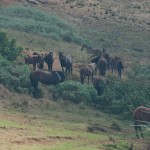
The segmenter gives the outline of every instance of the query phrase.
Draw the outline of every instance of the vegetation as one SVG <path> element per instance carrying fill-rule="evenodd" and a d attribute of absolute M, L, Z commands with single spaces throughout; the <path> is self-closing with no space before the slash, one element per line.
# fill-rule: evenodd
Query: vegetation
<path fill-rule="evenodd" d="M 150 134 L 145 129 L 145 140 L 140 140 L 140 142 L 134 142 L 135 135 L 133 129 L 130 125 L 133 124 L 129 120 L 131 118 L 133 109 L 141 104 L 150 108 L 150 78 L 149 51 L 150 47 L 149 42 L 149 33 L 147 29 L 138 26 L 137 24 L 126 22 L 128 20 L 127 16 L 119 16 L 121 13 L 117 16 L 114 11 L 108 10 L 106 5 L 105 12 L 98 13 L 105 18 L 100 18 L 99 24 L 93 27 L 89 25 L 85 26 L 84 25 L 89 23 L 83 18 L 83 28 L 81 29 L 76 25 L 66 21 L 51 13 L 45 12 L 34 7 L 23 6 L 0 6 L 0 27 L 6 32 L 0 32 L 0 85 L 0 100 L 1 108 L 0 130 L 5 133 L 0 139 L 1 149 L 18 149 L 39 150 L 43 149 L 60 150 L 76 150 L 74 149 L 82 150 L 86 149 L 93 150 L 105 149 L 110 150 L 120 150 L 145 149 L 145 146 L 149 147 L 149 139 Z M 103 95 L 99 96 L 93 86 L 86 84 L 82 85 L 76 80 L 79 80 L 77 72 L 72 76 L 73 80 L 66 81 L 56 86 L 49 86 L 47 91 L 47 86 L 39 85 L 39 94 L 42 98 L 37 101 L 28 95 L 34 94 L 29 78 L 30 68 L 22 62 L 24 61 L 21 55 L 22 49 L 15 43 L 19 41 L 22 47 L 29 49 L 32 46 L 34 50 L 48 49 L 61 50 L 67 53 L 73 54 L 73 61 L 78 63 L 87 61 L 87 52 L 80 54 L 80 44 L 86 43 L 93 47 L 101 48 L 106 47 L 112 56 L 116 55 L 122 57 L 125 63 L 125 74 L 121 80 L 111 74 L 106 77 L 111 81 L 105 90 Z M 72 10 L 75 7 L 81 8 L 87 5 L 83 0 L 65 0 L 68 6 L 70 2 Z M 110 15 L 124 19 L 124 22 L 115 22 L 105 17 Z M 128 120 L 119 121 L 114 114 L 124 117 Z M 90 3 L 89 6 L 94 5 L 95 9 L 87 11 L 95 11 L 93 14 L 96 16 L 96 10 L 97 5 Z M 7 36 L 12 37 L 17 37 L 17 40 L 13 39 L 9 40 Z M 103 11 L 103 6 L 98 8 Z M 140 10 L 142 6 L 135 8 Z M 20 96 L 14 92 L 21 93 Z M 52 101 L 52 98 L 57 101 Z"/>
<path fill-rule="evenodd" d="M 11 63 L 3 57 L 0 54 L 0 83 L 2 84 L 6 87 L 13 91 L 16 91 L 20 93 L 27 93 L 29 92 L 28 89 L 30 86 L 29 76 L 30 70 L 28 66 L 23 64 L 22 65 L 18 65 L 14 63 L 16 62 Z"/>
<path fill-rule="evenodd" d="M 149 89 L 150 91 L 150 78 L 149 74 L 150 70 L 150 66 L 135 66 L 129 74 L 127 79 L 124 80 L 120 80 L 112 75 L 108 76 L 110 83 L 102 96 L 97 96 L 97 93 L 93 86 L 86 85 L 86 84 L 82 85 L 78 82 L 74 81 L 67 81 L 63 83 L 56 86 L 50 86 L 50 93 L 57 94 L 57 99 L 61 99 L 70 101 L 74 103 L 83 103 L 88 105 L 92 105 L 96 107 L 107 111 L 108 112 L 118 114 L 122 114 L 128 117 L 133 110 L 133 109 L 139 105 L 150 106 L 149 100 L 150 98 Z M 19 92 L 31 93 L 29 77 L 30 70 L 28 66 L 24 65 L 17 65 L 17 63 L 11 63 L 2 56 L 1 55 L 0 64 L 0 82 L 4 85 L 10 89 Z M 3 31 L 0 35 L 1 39 L 1 45 L 5 48 L 1 48 L 1 50 L 5 49 L 7 50 L 8 45 L 10 45 L 9 41 L 6 36 L 6 35 Z M 14 55 L 16 58 L 18 54 L 19 56 L 18 50 L 15 45 L 14 49 L 9 49 L 10 53 L 5 56 L 2 50 L 1 52 L 3 56 L 4 55 L 7 59 Z M 43 90 L 39 88 L 39 93 L 43 98 Z M 140 87 L 144 84 L 144 88 Z"/>
<path fill-rule="evenodd" d="M 67 22 L 51 13 L 47 13 L 38 9 L 29 7 L 17 6 L 13 6 L 9 7 L 0 7 L 0 17 L 1 21 L 0 23 L 0 27 L 5 28 L 13 29 L 14 30 L 19 30 L 28 33 L 36 34 L 42 36 L 51 38 L 57 41 L 60 40 L 62 40 L 68 42 L 73 42 L 79 44 L 81 44 L 84 40 L 78 33 L 78 31 L 74 28 L 72 24 Z"/>
<path fill-rule="evenodd" d="M 16 60 L 17 56 L 19 56 L 19 54 L 21 54 L 22 49 L 21 47 L 17 47 L 16 44 L 16 40 L 14 39 L 13 38 L 10 42 L 8 39 L 5 32 L 0 32 L 0 54 L 7 59 L 7 60 L 12 61 Z"/>

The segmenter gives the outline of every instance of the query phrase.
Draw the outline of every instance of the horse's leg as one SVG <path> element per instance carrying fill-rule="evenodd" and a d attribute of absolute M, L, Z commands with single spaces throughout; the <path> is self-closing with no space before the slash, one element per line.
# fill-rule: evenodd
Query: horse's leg
<path fill-rule="evenodd" d="M 83 83 L 83 77 L 80 73 L 80 79 L 82 85 Z"/>
<path fill-rule="evenodd" d="M 36 70 L 36 63 L 34 63 L 33 66 L 33 70 Z"/>
<path fill-rule="evenodd" d="M 88 85 L 89 83 L 89 75 L 88 77 Z"/>
<path fill-rule="evenodd" d="M 121 71 L 122 70 L 118 69 L 118 77 L 121 78 Z"/>
<path fill-rule="evenodd" d="M 139 130 L 141 134 L 141 137 L 144 138 L 142 131 L 142 127 L 140 126 L 139 125 Z"/>
<path fill-rule="evenodd" d="M 84 75 L 80 75 L 81 84 L 85 84 L 84 83 L 85 76 Z"/>
<path fill-rule="evenodd" d="M 92 84 L 93 82 L 93 77 L 94 73 L 93 72 L 91 76 L 92 80 Z"/>
<path fill-rule="evenodd" d="M 50 65 L 48 64 L 47 63 L 48 67 L 48 71 L 50 71 Z"/>
<path fill-rule="evenodd" d="M 52 71 L 52 63 L 50 66 L 50 70 Z"/>
<path fill-rule="evenodd" d="M 134 122 L 134 128 L 136 133 L 136 137 L 139 138 L 138 131 L 139 126 L 137 125 L 140 125 L 136 122 Z"/>

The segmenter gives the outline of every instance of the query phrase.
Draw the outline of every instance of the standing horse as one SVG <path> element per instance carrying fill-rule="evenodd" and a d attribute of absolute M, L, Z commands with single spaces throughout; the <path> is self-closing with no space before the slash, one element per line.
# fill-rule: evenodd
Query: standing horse
<path fill-rule="evenodd" d="M 144 138 L 141 127 L 141 125 L 147 125 L 145 124 L 149 125 L 148 124 L 150 125 L 150 108 L 147 108 L 143 106 L 140 106 L 136 108 L 133 113 L 134 124 L 134 128 L 136 133 L 137 138 L 139 138 L 138 131 L 139 130 L 141 134 L 141 137 Z"/>
<path fill-rule="evenodd" d="M 36 70 L 36 65 L 40 63 L 42 61 L 42 57 L 39 55 L 35 55 L 31 56 L 27 55 L 29 56 L 25 57 L 25 64 L 29 64 L 27 65 L 32 64 L 33 64 L 33 70 Z"/>
<path fill-rule="evenodd" d="M 121 59 L 120 58 L 117 62 L 117 65 L 118 77 L 121 78 L 122 72 L 122 70 L 124 70 L 123 64 Z"/>
<path fill-rule="evenodd" d="M 105 59 L 106 59 L 107 63 L 107 69 L 111 68 L 110 67 L 110 56 L 108 52 L 105 51 L 107 50 L 103 48 L 103 50 L 102 54 Z"/>
<path fill-rule="evenodd" d="M 96 57 L 92 58 L 91 62 L 95 63 L 96 64 L 98 69 L 99 69 L 99 74 L 103 76 L 105 76 L 105 73 L 108 65 L 106 60 L 102 54 L 98 55 L 100 56 L 94 56 Z"/>
<path fill-rule="evenodd" d="M 94 55 L 95 56 L 99 55 L 99 54 L 101 51 L 99 49 L 95 48 L 93 48 L 85 44 L 83 44 L 81 48 L 81 51 L 83 51 L 83 49 L 86 49 L 87 53 L 90 54 Z"/>
<path fill-rule="evenodd" d="M 98 95 L 102 95 L 104 92 L 104 90 L 109 83 L 108 79 L 102 76 L 95 76 L 93 79 L 93 85 L 94 87 L 97 91 Z"/>
<path fill-rule="evenodd" d="M 107 64 L 108 66 L 106 59 L 104 57 L 100 57 L 98 61 L 98 67 L 100 75 L 105 76 L 107 68 Z"/>
<path fill-rule="evenodd" d="M 54 71 L 50 72 L 39 70 L 37 70 L 30 73 L 30 80 L 32 84 L 32 87 L 33 85 L 35 91 L 38 91 L 38 84 L 39 82 L 46 85 L 55 85 L 64 81 L 65 80 L 65 76 L 63 72 L 61 71 Z"/>
<path fill-rule="evenodd" d="M 110 67 L 113 74 L 114 70 L 117 70 L 117 63 L 119 59 L 120 61 L 120 57 L 114 56 L 116 57 L 111 57 L 110 60 Z"/>
<path fill-rule="evenodd" d="M 59 59 L 62 69 L 63 73 L 64 72 L 64 68 L 63 67 L 67 68 L 66 69 L 65 72 L 67 77 L 67 72 L 70 71 L 68 72 L 72 74 L 72 68 L 73 64 L 72 60 L 71 55 L 66 56 L 62 53 L 64 52 L 59 52 Z"/>
<path fill-rule="evenodd" d="M 93 63 L 86 65 L 82 65 L 79 70 L 80 74 L 81 85 L 82 83 L 83 85 L 85 77 L 87 76 L 88 78 L 88 85 L 89 83 L 89 78 L 91 75 L 92 81 L 93 84 L 93 76 L 95 71 L 96 65 L 95 63 Z"/>
<path fill-rule="evenodd" d="M 46 54 L 45 53 L 44 60 L 48 66 L 48 71 L 52 71 L 53 64 L 54 60 L 53 56 L 53 52 L 48 52 L 50 53 Z"/>

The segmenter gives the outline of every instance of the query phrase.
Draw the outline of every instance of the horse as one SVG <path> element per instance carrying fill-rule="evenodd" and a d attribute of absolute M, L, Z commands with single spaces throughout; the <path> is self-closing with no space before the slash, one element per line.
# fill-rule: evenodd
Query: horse
<path fill-rule="evenodd" d="M 110 67 L 110 56 L 108 52 L 107 53 L 105 48 L 103 48 L 102 54 L 105 59 L 106 59 L 107 63 L 107 69 L 111 68 Z"/>
<path fill-rule="evenodd" d="M 66 56 L 62 53 L 64 52 L 59 52 L 59 59 L 62 70 L 64 73 L 64 68 L 62 67 L 65 67 L 66 68 L 65 73 L 67 77 L 67 72 L 70 71 L 68 72 L 72 74 L 72 68 L 73 64 L 71 55 Z"/>
<path fill-rule="evenodd" d="M 52 71 L 53 64 L 54 60 L 53 56 L 53 52 L 49 52 L 48 54 L 45 54 L 44 58 L 43 58 L 45 62 L 48 66 L 48 70 L 51 71 Z"/>
<path fill-rule="evenodd" d="M 109 83 L 108 79 L 103 76 L 94 76 L 93 81 L 93 85 L 94 87 L 97 91 L 98 95 L 102 95 L 104 91 L 104 90 Z"/>
<path fill-rule="evenodd" d="M 121 59 L 120 58 L 117 62 L 117 65 L 118 77 L 121 78 L 122 72 L 122 70 L 124 70 L 123 64 Z"/>
<path fill-rule="evenodd" d="M 87 75 L 88 78 L 88 85 L 89 83 L 89 78 L 91 75 L 92 81 L 93 84 L 93 76 L 95 71 L 96 65 L 95 63 L 91 63 L 87 65 L 82 65 L 79 70 L 80 74 L 81 85 L 82 84 L 84 83 L 84 80 Z"/>
<path fill-rule="evenodd" d="M 30 73 L 30 80 L 35 91 L 38 91 L 38 84 L 39 82 L 46 85 L 55 85 L 59 83 L 64 82 L 65 78 L 65 76 L 63 72 L 61 71 L 54 71 L 50 72 L 41 70 L 37 70 Z"/>
<path fill-rule="evenodd" d="M 141 137 L 144 138 L 141 127 L 141 125 L 148 125 L 149 124 L 150 126 L 150 108 L 144 107 L 145 106 L 140 106 L 136 108 L 133 112 L 134 126 L 135 131 L 136 133 L 136 137 L 139 138 L 138 131 L 139 130 L 141 134 Z"/>
<path fill-rule="evenodd" d="M 101 51 L 97 48 L 93 48 L 85 44 L 83 44 L 81 48 L 81 51 L 83 51 L 83 49 L 86 49 L 87 53 L 90 54 L 94 55 L 95 56 L 99 55 L 99 54 Z"/>
<path fill-rule="evenodd" d="M 107 67 L 108 65 L 106 60 L 102 54 L 98 55 L 100 56 L 94 56 L 96 57 L 92 58 L 91 62 L 96 64 L 96 65 L 99 70 L 99 74 L 103 76 L 105 76 L 105 71 L 106 73 Z"/>
<path fill-rule="evenodd" d="M 113 74 L 114 70 L 117 70 L 117 63 L 119 59 L 120 61 L 120 57 L 114 56 L 116 57 L 111 57 L 110 60 L 110 65 L 111 71 Z"/>
<path fill-rule="evenodd" d="M 98 61 L 98 64 L 97 65 L 99 70 L 99 74 L 103 76 L 105 76 L 108 64 L 107 63 L 106 59 L 104 57 L 100 57 Z"/>
<path fill-rule="evenodd" d="M 39 55 L 35 55 L 31 56 L 27 55 L 29 56 L 25 57 L 25 64 L 29 64 L 27 65 L 32 64 L 33 64 L 33 70 L 36 70 L 36 65 L 40 63 L 41 63 L 42 59 L 43 58 Z"/>

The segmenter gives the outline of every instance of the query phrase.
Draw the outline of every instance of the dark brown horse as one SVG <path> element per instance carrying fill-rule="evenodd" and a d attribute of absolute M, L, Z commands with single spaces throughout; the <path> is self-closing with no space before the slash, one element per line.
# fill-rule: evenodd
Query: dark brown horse
<path fill-rule="evenodd" d="M 106 59 L 102 56 L 104 55 L 100 55 L 98 56 L 94 56 L 96 57 L 92 58 L 91 62 L 95 63 L 99 71 L 99 74 L 103 76 L 105 76 L 105 71 L 106 73 L 107 67 L 108 65 Z"/>
<path fill-rule="evenodd" d="M 144 138 L 141 127 L 143 125 L 150 125 L 150 108 L 147 108 L 143 106 L 140 106 L 136 108 L 133 113 L 134 125 L 134 126 L 136 133 L 137 138 L 139 138 L 138 131 L 139 130 L 141 134 L 141 137 Z"/>
<path fill-rule="evenodd" d="M 114 70 L 117 70 L 117 63 L 119 59 L 120 61 L 120 57 L 114 56 L 116 57 L 111 57 L 110 60 L 110 68 L 113 74 Z"/>
<path fill-rule="evenodd" d="M 94 87 L 97 91 L 98 95 L 102 95 L 106 87 L 109 83 L 108 79 L 102 76 L 94 76 L 93 81 L 93 85 Z"/>
<path fill-rule="evenodd" d="M 95 56 L 99 55 L 99 54 L 101 51 L 99 49 L 95 48 L 93 48 L 85 44 L 83 44 L 81 48 L 81 50 L 82 52 L 85 48 L 88 54 L 91 54 Z"/>
<path fill-rule="evenodd" d="M 121 59 L 120 58 L 117 62 L 117 65 L 118 77 L 121 78 L 122 72 L 123 69 L 124 71 L 123 63 Z"/>
<path fill-rule="evenodd" d="M 104 57 L 100 57 L 98 61 L 98 64 L 97 65 L 99 70 L 99 74 L 102 76 L 105 76 L 108 64 L 107 63 L 106 59 Z"/>
<path fill-rule="evenodd" d="M 43 58 L 39 55 L 32 55 L 34 56 L 29 56 L 25 57 L 25 63 L 29 65 L 30 64 L 34 65 L 33 66 L 33 70 L 36 70 L 36 65 L 40 63 L 41 63 L 42 59 Z"/>
<path fill-rule="evenodd" d="M 30 73 L 30 80 L 32 84 L 32 87 L 33 85 L 35 91 L 38 91 L 38 84 L 39 82 L 46 85 L 55 85 L 64 81 L 65 80 L 65 76 L 63 72 L 61 71 L 54 71 L 50 72 L 39 70 L 37 70 Z"/>
<path fill-rule="evenodd" d="M 63 54 L 63 52 L 59 52 L 59 58 L 60 64 L 62 68 L 63 73 L 64 72 L 64 68 L 62 67 L 65 67 L 66 68 L 65 73 L 67 77 L 67 72 L 71 73 L 72 75 L 72 68 L 73 64 L 72 60 L 71 55 L 66 56 L 66 55 Z"/>
<path fill-rule="evenodd" d="M 53 67 L 52 69 L 54 60 L 53 56 L 53 52 L 50 52 L 44 56 L 44 60 L 48 66 L 48 70 L 51 71 L 52 71 Z"/>
<path fill-rule="evenodd" d="M 88 85 L 89 83 L 89 79 L 91 75 L 92 81 L 93 84 L 93 77 L 95 70 L 96 66 L 95 63 L 92 63 L 87 65 L 82 65 L 79 70 L 80 74 L 81 85 L 82 83 L 83 85 L 85 77 L 88 77 Z"/>

